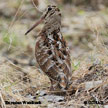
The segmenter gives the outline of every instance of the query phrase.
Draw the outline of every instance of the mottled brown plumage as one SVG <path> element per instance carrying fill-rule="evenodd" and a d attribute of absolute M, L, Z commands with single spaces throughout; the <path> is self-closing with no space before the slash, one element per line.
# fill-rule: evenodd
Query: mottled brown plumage
<path fill-rule="evenodd" d="M 71 82 L 72 73 L 71 66 L 70 55 L 69 48 L 68 48 L 66 43 L 64 39 L 63 38 L 61 31 L 61 14 L 59 9 L 55 6 L 51 6 L 49 5 L 46 10 L 42 17 L 41 18 L 26 34 L 29 32 L 36 26 L 41 22 L 44 21 L 44 26 L 38 36 L 37 41 L 36 39 L 35 54 L 36 60 L 39 65 L 40 69 L 48 76 L 51 82 L 51 86 L 52 90 L 59 90 L 64 91 L 62 90 L 67 90 Z"/>

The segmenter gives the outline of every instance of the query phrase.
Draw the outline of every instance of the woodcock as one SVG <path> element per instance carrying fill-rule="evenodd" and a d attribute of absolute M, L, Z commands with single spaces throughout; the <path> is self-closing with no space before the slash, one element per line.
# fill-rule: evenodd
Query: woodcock
<path fill-rule="evenodd" d="M 49 5 L 38 22 L 24 34 L 26 35 L 33 29 L 42 22 L 44 21 L 44 25 L 36 40 L 35 53 L 36 60 L 40 68 L 49 78 L 51 82 L 51 90 L 55 90 L 53 91 L 59 90 L 63 91 L 68 89 L 70 84 L 71 84 L 71 79 L 72 75 L 71 64 L 69 48 L 68 48 L 66 43 L 62 35 L 61 30 L 61 15 L 60 11 L 57 7 L 53 5 Z"/>

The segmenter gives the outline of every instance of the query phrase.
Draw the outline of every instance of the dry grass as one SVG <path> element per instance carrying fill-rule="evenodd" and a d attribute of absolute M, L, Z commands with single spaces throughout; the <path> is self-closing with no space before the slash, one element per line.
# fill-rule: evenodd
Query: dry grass
<path fill-rule="evenodd" d="M 34 21 L 34 16 L 30 17 L 27 16 L 26 9 L 24 10 L 24 6 L 31 7 L 22 0 L 17 7 L 16 4 L 17 9 L 16 13 L 12 20 L 8 22 L 7 19 L 1 19 L 3 23 L 0 23 L 3 27 L 0 39 L 0 51 L 1 49 L 0 56 L 0 107 L 5 108 L 43 108 L 47 107 L 51 108 L 55 107 L 72 108 L 79 108 L 82 106 L 85 108 L 91 107 L 90 108 L 98 107 L 101 108 L 108 104 L 108 48 L 105 44 L 108 40 L 107 30 L 106 26 L 108 23 L 107 19 L 107 15 L 102 13 L 106 10 L 95 12 L 91 12 L 81 11 L 75 8 L 74 10 L 72 7 L 73 13 L 76 12 L 78 16 L 72 14 L 67 14 L 67 11 L 71 12 L 71 8 L 64 7 L 63 13 L 65 14 L 63 17 L 62 24 L 64 29 L 63 34 L 67 40 L 69 44 L 71 51 L 72 60 L 73 74 L 73 83 L 69 89 L 75 88 L 75 92 L 71 96 L 70 100 L 62 101 L 64 102 L 51 103 L 46 101 L 40 105 L 6 105 L 4 101 L 38 101 L 38 95 L 36 99 L 32 99 L 31 95 L 32 96 L 36 97 L 36 91 L 43 89 L 47 89 L 50 85 L 49 79 L 43 74 L 39 72 L 38 68 L 35 67 L 36 63 L 32 61 L 35 60 L 34 55 L 34 51 L 35 39 L 34 34 L 36 34 L 40 30 L 40 26 L 36 29 L 37 31 L 36 33 L 34 32 L 29 36 L 25 37 L 24 34 L 27 29 L 31 24 L 32 18 Z M 89 104 L 85 105 L 83 101 L 103 101 L 105 105 L 97 104 Z M 9 23 L 11 22 L 10 26 L 4 25 L 5 20 Z M 31 66 L 30 67 L 31 59 L 34 66 Z M 4 28 L 8 28 L 4 34 Z M 9 37 L 4 40 L 4 36 Z M 20 12 L 24 12 L 23 14 L 19 15 Z M 27 18 L 23 19 L 24 14 Z M 15 36 L 13 39 L 13 31 Z M 32 16 L 32 11 L 34 15 L 35 14 L 32 10 L 31 14 Z M 26 19 L 28 18 L 30 19 L 26 21 Z"/>

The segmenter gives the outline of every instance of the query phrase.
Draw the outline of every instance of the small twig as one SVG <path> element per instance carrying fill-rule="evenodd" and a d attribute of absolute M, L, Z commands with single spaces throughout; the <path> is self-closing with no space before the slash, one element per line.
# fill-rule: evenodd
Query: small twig
<path fill-rule="evenodd" d="M 23 3 L 25 1 L 23 0 L 22 0 L 18 9 L 10 25 L 8 29 L 8 32 L 6 33 L 6 37 L 8 33 L 9 34 L 11 28 L 14 24 L 17 16 Z M 10 37 L 10 43 L 8 49 L 8 51 L 11 47 L 12 39 Z"/>
<path fill-rule="evenodd" d="M 72 90 L 67 90 L 59 91 L 61 90 L 52 91 L 48 91 L 48 93 L 60 93 L 71 92 L 73 90 L 71 89 Z"/>
<path fill-rule="evenodd" d="M 30 73 L 28 72 L 27 71 L 27 70 L 18 66 L 13 63 L 8 59 L 7 60 L 8 62 L 18 70 L 23 72 L 26 73 Z"/>
<path fill-rule="evenodd" d="M 18 8 L 18 9 L 10 25 L 8 29 L 8 34 L 11 28 L 15 22 L 15 20 L 19 12 L 22 5 L 24 1 L 25 0 L 22 0 L 19 7 Z"/>
<path fill-rule="evenodd" d="M 100 87 L 106 84 L 108 84 L 108 80 L 106 80 L 106 81 L 98 85 L 97 86 L 90 89 L 88 91 L 92 92 L 99 88 Z"/>
<path fill-rule="evenodd" d="M 37 10 L 39 10 L 38 11 L 43 13 L 43 11 L 37 8 L 37 7 L 34 2 L 33 0 L 32 1 L 32 2 L 34 6 L 36 9 Z"/>
<path fill-rule="evenodd" d="M 2 108 L 6 108 L 6 106 L 3 98 L 1 92 L 0 93 L 0 97 L 2 104 Z"/>

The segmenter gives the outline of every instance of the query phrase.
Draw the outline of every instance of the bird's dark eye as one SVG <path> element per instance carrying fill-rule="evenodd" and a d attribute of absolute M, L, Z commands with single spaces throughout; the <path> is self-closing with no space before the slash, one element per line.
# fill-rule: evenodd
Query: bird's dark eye
<path fill-rule="evenodd" d="M 52 10 L 51 6 L 50 8 L 49 6 L 48 11 Z"/>

